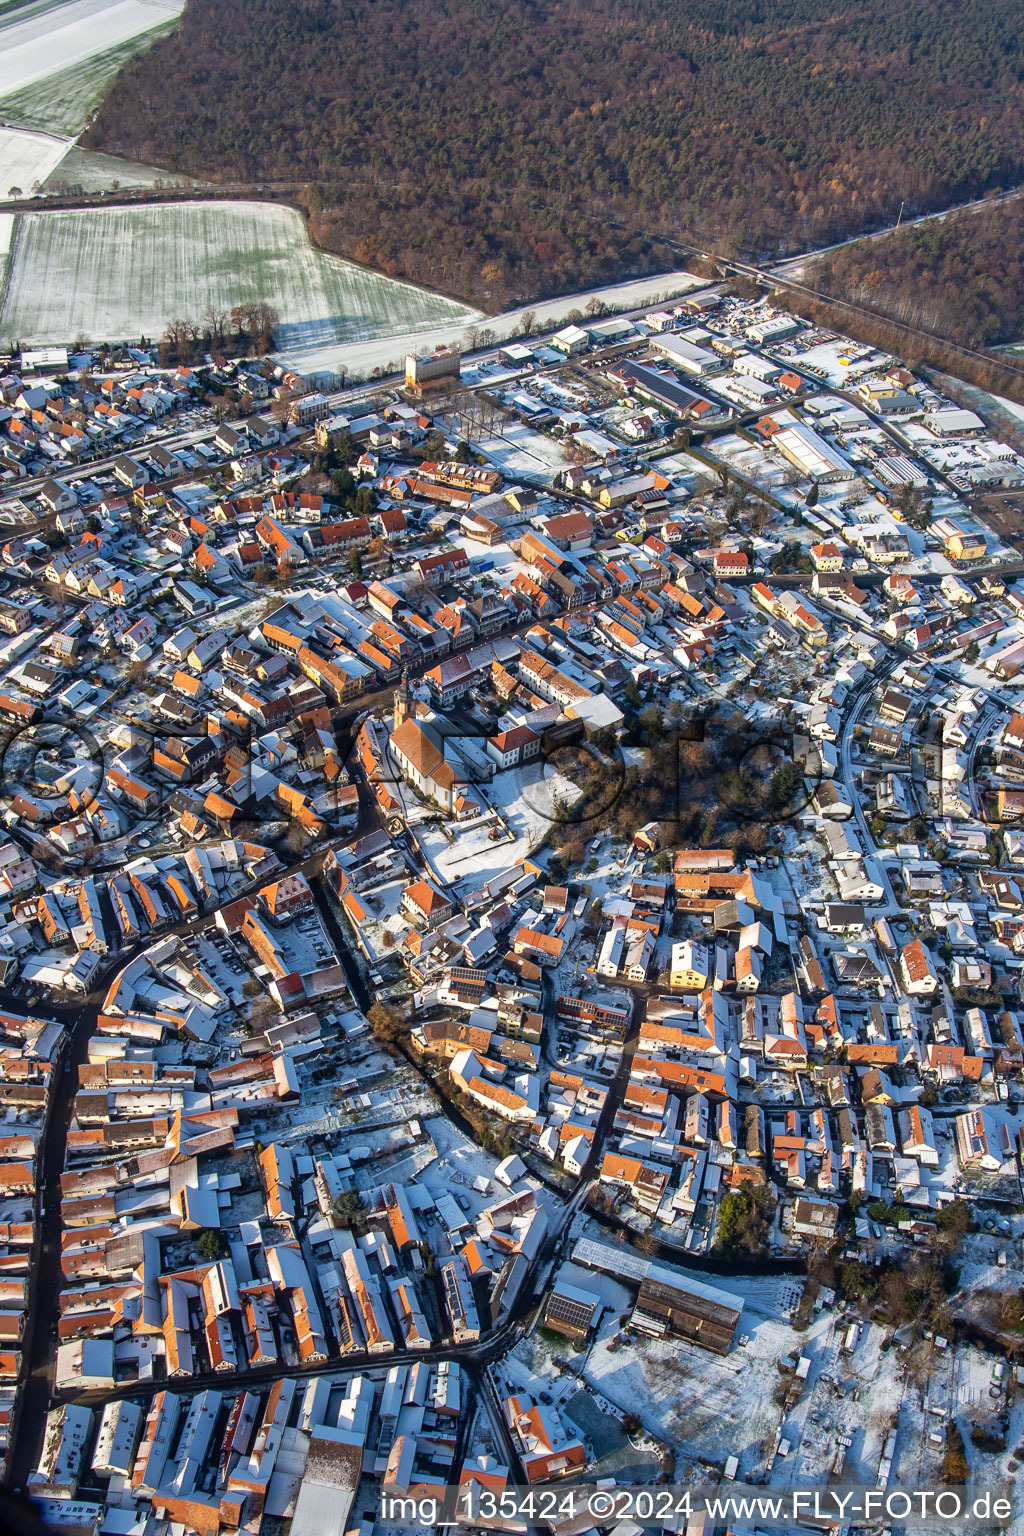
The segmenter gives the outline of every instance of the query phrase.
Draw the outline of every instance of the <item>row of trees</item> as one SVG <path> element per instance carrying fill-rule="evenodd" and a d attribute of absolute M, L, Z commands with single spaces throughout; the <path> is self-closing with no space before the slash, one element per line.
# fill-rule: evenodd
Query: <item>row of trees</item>
<path fill-rule="evenodd" d="M 160 340 L 161 363 L 166 366 L 170 363 L 189 364 L 199 356 L 215 350 L 230 351 L 253 350 L 261 357 L 271 350 L 280 317 L 274 306 L 266 300 L 244 302 L 228 309 L 209 303 L 198 318 L 179 318 L 169 321 Z"/>

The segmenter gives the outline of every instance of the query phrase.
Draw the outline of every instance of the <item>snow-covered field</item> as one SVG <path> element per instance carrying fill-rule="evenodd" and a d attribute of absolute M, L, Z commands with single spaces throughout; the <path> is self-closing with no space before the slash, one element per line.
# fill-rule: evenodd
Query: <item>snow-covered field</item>
<path fill-rule="evenodd" d="M 66 140 L 49 134 L 32 132 L 0 126 L 0 194 L 4 197 L 29 196 L 35 184 L 44 182 L 67 152 L 68 144 Z"/>
<path fill-rule="evenodd" d="M 83 331 L 93 340 L 116 340 L 141 334 L 160 335 L 171 318 L 200 318 L 208 303 L 223 309 L 246 300 L 268 300 L 283 320 L 278 332 L 286 345 L 332 337 L 339 341 L 385 335 L 398 329 L 414 334 L 446 317 L 457 323 L 473 313 L 460 304 L 314 251 L 297 212 L 280 206 L 243 203 L 186 203 L 154 207 L 94 209 L 26 214 L 19 223 L 0 327 L 30 342 L 65 341 Z"/>
<path fill-rule="evenodd" d="M 606 1315 L 581 1371 L 584 1379 L 619 1408 L 638 1413 L 647 1429 L 674 1447 L 679 1477 L 689 1464 L 721 1466 L 728 1455 L 738 1456 L 740 1478 L 766 1478 L 776 1486 L 815 1486 L 827 1483 L 843 1436 L 848 1437 L 844 1472 L 851 1480 L 874 1485 L 888 1432 L 899 1423 L 907 1457 L 901 1457 L 900 1470 L 904 1474 L 924 1440 L 918 1389 L 910 1385 L 902 1351 L 889 1349 L 888 1329 L 862 1322 L 852 1353 L 844 1349 L 848 1321 L 827 1308 L 812 1314 L 808 1327 L 796 1331 L 788 1317 L 803 1288 L 799 1277 L 730 1277 L 724 1284 L 745 1298 L 737 1342 L 725 1358 L 682 1341 L 623 1340 L 618 1317 Z M 970 1386 L 943 1386 L 938 1399 L 965 1413 L 984 1405 L 987 1378 L 978 1387 L 973 1374 Z M 910 1486 L 928 1486 L 938 1468 L 933 1456 L 903 1479 Z M 807 1377 L 803 1384 L 779 1373 L 783 1361 L 806 1357 Z M 780 1437 L 789 1442 L 789 1454 L 776 1454 Z M 929 1377 L 954 1363 L 948 1356 Z M 594 1289 L 593 1275 L 581 1282 Z"/>
<path fill-rule="evenodd" d="M 51 174 L 47 187 L 51 191 L 64 182 L 82 187 L 85 192 L 90 192 L 120 188 L 148 187 L 160 184 L 164 186 L 180 186 L 187 191 L 190 186 L 202 184 L 163 170 L 136 162 L 85 150 L 72 146 Z"/>
<path fill-rule="evenodd" d="M 148 32 L 180 14 L 183 0 L 70 0 L 67 4 L 22 7 L 0 23 L 0 99 L 88 60 Z"/>
<path fill-rule="evenodd" d="M 479 440 L 475 446 L 511 480 L 520 475 L 551 479 L 554 474 L 565 469 L 571 460 L 562 445 L 524 423 L 510 419 L 504 425 L 500 433 Z"/>
<path fill-rule="evenodd" d="M 177 24 L 177 15 L 164 13 L 167 17 L 150 30 L 45 76 L 0 97 L 0 117 L 10 125 L 75 137 L 83 131 L 105 87 L 128 59 L 174 29 Z"/>
<path fill-rule="evenodd" d="M 340 347 L 300 342 L 282 344 L 280 356 L 292 366 L 308 372 L 332 372 L 343 364 L 350 374 L 366 375 L 376 368 L 388 371 L 391 364 L 397 365 L 412 345 L 425 350 L 447 343 L 466 345 L 470 328 L 485 326 L 500 342 L 521 335 L 524 316 L 529 313 L 535 317 L 532 329 L 555 328 L 565 323 L 570 310 L 585 311 L 590 300 L 597 300 L 613 312 L 662 303 L 705 285 L 706 281 L 690 273 L 677 271 L 547 300 L 492 317 L 470 314 L 460 326 L 447 325 L 419 335 L 399 334 L 384 340 L 354 343 Z"/>

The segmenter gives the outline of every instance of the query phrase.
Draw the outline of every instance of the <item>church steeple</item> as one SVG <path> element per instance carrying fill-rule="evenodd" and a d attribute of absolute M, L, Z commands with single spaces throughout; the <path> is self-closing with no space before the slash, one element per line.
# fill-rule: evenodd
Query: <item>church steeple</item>
<path fill-rule="evenodd" d="M 393 725 L 396 730 L 410 715 L 412 702 L 407 667 L 403 672 L 400 683 L 395 691 L 393 706 Z"/>

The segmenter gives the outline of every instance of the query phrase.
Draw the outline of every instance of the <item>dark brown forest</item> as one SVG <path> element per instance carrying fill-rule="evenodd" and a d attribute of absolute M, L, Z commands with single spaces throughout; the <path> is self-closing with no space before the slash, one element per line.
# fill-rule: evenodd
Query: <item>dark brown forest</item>
<path fill-rule="evenodd" d="M 807 267 L 804 278 L 829 295 L 869 305 L 898 320 L 936 332 L 960 344 L 981 347 L 1017 340 L 1024 336 L 1024 202 L 1017 200 L 990 209 L 964 212 L 856 244 L 821 257 Z"/>
<path fill-rule="evenodd" d="M 488 309 L 672 264 L 676 258 L 651 235 L 693 236 L 719 250 L 758 256 L 820 244 L 894 220 L 901 203 L 918 212 L 1024 178 L 1024 39 L 1018 0 L 679 0 L 306 0 L 189 0 L 179 30 L 127 64 L 107 93 L 87 137 L 88 145 L 183 172 L 247 181 L 305 180 L 312 232 L 325 246 L 386 271 L 469 297 Z"/>

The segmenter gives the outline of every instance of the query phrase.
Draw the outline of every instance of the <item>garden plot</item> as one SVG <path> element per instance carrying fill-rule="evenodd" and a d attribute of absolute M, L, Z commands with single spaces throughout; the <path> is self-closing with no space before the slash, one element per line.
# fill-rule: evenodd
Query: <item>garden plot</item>
<path fill-rule="evenodd" d="M 0 26 L 0 100 L 48 78 L 77 67 L 176 19 L 183 7 L 179 0 L 102 0 L 71 0 L 66 4 L 45 8 L 30 6 L 11 13 Z"/>
<path fill-rule="evenodd" d="M 82 331 L 95 341 L 161 334 L 169 321 L 179 317 L 200 319 L 208 304 L 224 310 L 244 301 L 269 301 L 279 312 L 278 340 L 286 344 L 300 336 L 355 339 L 434 325 L 446 315 L 458 320 L 469 313 L 462 305 L 314 251 L 298 213 L 280 206 L 243 203 L 184 203 L 154 207 L 110 208 L 25 214 L 18 223 L 0 325 L 4 335 L 16 335 L 28 342 L 64 342 Z"/>
<path fill-rule="evenodd" d="M 37 185 L 42 184 L 64 157 L 68 148 L 67 141 L 49 134 L 32 132 L 0 126 L 0 195 L 6 198 L 29 196 Z"/>

